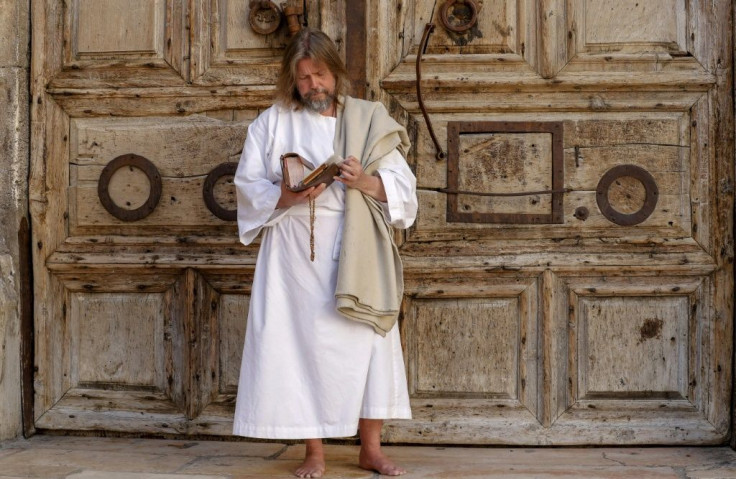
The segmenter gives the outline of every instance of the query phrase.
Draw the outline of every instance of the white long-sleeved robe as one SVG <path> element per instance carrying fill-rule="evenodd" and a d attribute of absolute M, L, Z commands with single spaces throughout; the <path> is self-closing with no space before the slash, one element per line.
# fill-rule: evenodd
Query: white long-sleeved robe
<path fill-rule="evenodd" d="M 307 110 L 295 111 L 273 106 L 261 114 L 250 126 L 235 178 L 238 204 L 238 223 L 240 240 L 247 245 L 263 230 L 252 290 L 233 429 L 234 434 L 250 437 L 281 439 L 344 437 L 356 434 L 359 418 L 394 419 L 411 417 L 399 332 L 396 325 L 384 338 L 375 333 L 372 327 L 346 318 L 336 312 L 334 296 L 344 210 L 344 185 L 334 181 L 316 200 L 315 241 L 315 262 L 310 261 L 308 204 L 276 210 L 282 177 L 279 158 L 283 153 L 296 152 L 317 166 L 332 155 L 336 120 Z M 378 170 L 388 197 L 383 212 L 394 227 L 405 228 L 413 224 L 417 209 L 415 177 L 397 150 L 386 156 L 386 166 Z"/>

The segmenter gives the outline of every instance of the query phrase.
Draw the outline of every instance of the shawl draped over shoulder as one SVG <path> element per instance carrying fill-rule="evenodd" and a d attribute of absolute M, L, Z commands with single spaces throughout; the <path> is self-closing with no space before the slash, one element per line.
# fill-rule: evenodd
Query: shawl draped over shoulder
<path fill-rule="evenodd" d="M 403 271 L 398 249 L 393 239 L 393 229 L 385 218 L 381 203 L 353 188 L 347 188 L 345 199 L 345 219 L 335 295 L 337 311 L 347 318 L 371 325 L 378 334 L 385 336 L 397 320 L 403 295 Z M 334 146 L 335 153 L 343 157 L 355 156 L 361 163 L 366 174 L 374 174 L 381 166 L 381 159 L 387 154 L 397 148 L 405 158 L 410 145 L 406 130 L 392 118 L 382 104 L 344 96 L 341 100 L 342 107 L 338 109 Z"/>

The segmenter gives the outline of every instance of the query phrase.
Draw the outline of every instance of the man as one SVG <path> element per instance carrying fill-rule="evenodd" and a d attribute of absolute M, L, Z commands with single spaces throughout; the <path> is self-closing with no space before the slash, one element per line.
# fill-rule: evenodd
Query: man
<path fill-rule="evenodd" d="M 346 97 L 346 72 L 332 41 L 322 32 L 303 28 L 286 49 L 277 85 L 277 102 L 251 123 L 235 179 L 238 201 L 238 223 L 241 242 L 249 244 L 263 231 L 253 284 L 234 423 L 234 435 L 276 439 L 306 439 L 306 456 L 294 475 L 308 478 L 321 477 L 326 469 L 321 438 L 353 436 L 359 430 L 361 444 L 358 466 L 387 475 L 400 475 L 406 472 L 383 454 L 379 440 L 384 419 L 411 419 L 397 319 L 403 290 L 400 261 L 390 227 L 409 228 L 417 212 L 416 181 L 403 156 L 409 146 L 406 131 L 391 118 L 381 104 Z M 294 193 L 284 186 L 280 161 L 282 154 L 295 152 L 317 167 L 335 154 L 345 159 L 334 182 Z"/>

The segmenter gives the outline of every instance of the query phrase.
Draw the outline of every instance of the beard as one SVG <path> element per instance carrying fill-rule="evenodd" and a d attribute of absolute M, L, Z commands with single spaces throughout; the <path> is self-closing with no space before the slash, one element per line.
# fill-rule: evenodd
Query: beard
<path fill-rule="evenodd" d="M 308 109 L 317 113 L 321 113 L 329 109 L 335 101 L 335 95 L 323 88 L 318 88 L 313 90 L 312 90 L 302 97 L 302 104 Z M 319 94 L 323 94 L 325 98 L 319 99 L 314 97 Z"/>

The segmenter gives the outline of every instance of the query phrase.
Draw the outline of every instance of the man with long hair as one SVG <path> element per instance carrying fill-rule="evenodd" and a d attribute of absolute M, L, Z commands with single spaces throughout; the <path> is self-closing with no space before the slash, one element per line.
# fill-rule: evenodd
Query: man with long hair
<path fill-rule="evenodd" d="M 240 241 L 248 245 L 263 230 L 253 283 L 234 422 L 234 435 L 274 439 L 306 439 L 306 457 L 294 475 L 307 478 L 322 477 L 326 468 L 321 438 L 344 437 L 359 433 L 361 445 L 358 466 L 392 476 L 406 472 L 382 453 L 380 439 L 384 419 L 411 419 L 408 393 L 397 320 L 403 291 L 401 260 L 393 240 L 392 227 L 407 228 L 414 222 L 417 210 L 416 181 L 404 158 L 409 146 L 406 130 L 393 120 L 381 104 L 347 97 L 346 71 L 333 42 L 322 32 L 303 28 L 285 50 L 277 86 L 277 102 L 251 123 L 235 177 Z M 336 156 L 342 159 L 334 182 L 295 192 L 286 187 L 282 173 L 281 156 L 296 152 L 311 169 Z"/>

